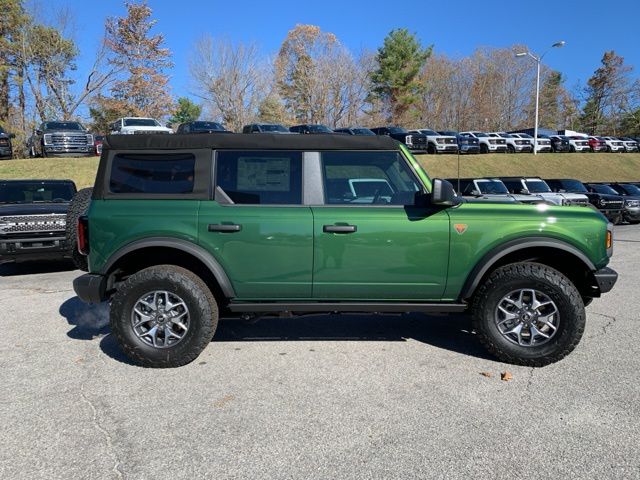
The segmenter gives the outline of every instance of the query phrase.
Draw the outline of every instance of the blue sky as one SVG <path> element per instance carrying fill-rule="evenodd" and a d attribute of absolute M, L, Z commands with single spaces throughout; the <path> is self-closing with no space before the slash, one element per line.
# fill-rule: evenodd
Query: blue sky
<path fill-rule="evenodd" d="M 175 67 L 170 73 L 174 96 L 189 94 L 188 58 L 194 42 L 205 34 L 258 44 L 266 55 L 275 54 L 288 31 L 298 23 L 314 24 L 334 34 L 352 51 L 377 48 L 391 29 L 403 27 L 415 32 L 424 45 L 433 44 L 435 52 L 457 57 L 468 55 L 480 46 L 505 47 L 518 43 L 525 44 L 534 52 L 541 53 L 556 40 L 566 40 L 566 47 L 552 50 L 545 58 L 545 64 L 565 74 L 567 87 L 572 88 L 579 82 L 584 84 L 598 66 L 604 50 L 614 50 L 624 57 L 627 64 L 634 66 L 633 77 L 640 77 L 640 33 L 637 1 L 545 1 L 531 2 L 473 1 L 440 2 L 407 0 L 402 2 L 376 1 L 264 1 L 201 1 L 149 0 L 157 23 L 156 30 L 165 34 L 167 47 L 173 52 Z M 105 17 L 125 14 L 124 2 L 120 0 L 50 0 L 48 8 L 67 6 L 75 14 L 76 31 L 75 38 L 80 48 L 79 73 L 89 67 L 103 29 Z"/>

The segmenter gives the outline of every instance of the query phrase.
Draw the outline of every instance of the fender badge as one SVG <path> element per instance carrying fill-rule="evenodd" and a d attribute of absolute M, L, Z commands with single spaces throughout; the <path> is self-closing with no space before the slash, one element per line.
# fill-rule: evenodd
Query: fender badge
<path fill-rule="evenodd" d="M 456 231 L 458 234 L 462 234 L 465 233 L 468 227 L 468 225 L 466 224 L 454 224 L 454 227 Z"/>

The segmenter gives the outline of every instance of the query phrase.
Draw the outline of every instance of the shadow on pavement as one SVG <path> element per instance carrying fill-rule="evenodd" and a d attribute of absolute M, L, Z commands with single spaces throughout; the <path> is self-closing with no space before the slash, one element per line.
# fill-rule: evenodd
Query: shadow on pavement
<path fill-rule="evenodd" d="M 256 321 L 247 321 L 233 318 L 220 320 L 212 343 L 223 342 L 275 342 L 298 341 L 366 341 L 403 342 L 412 339 L 439 348 L 484 359 L 492 359 L 471 332 L 470 319 L 465 315 L 426 315 L 417 313 L 397 315 L 347 314 L 339 315 L 313 315 L 286 317 L 266 317 Z M 86 304 L 77 297 L 73 297 L 62 304 L 59 311 L 73 327 L 67 334 L 70 338 L 78 340 L 92 340 L 98 337 L 103 337 L 100 341 L 100 349 L 111 358 L 124 363 L 131 364 L 117 343 L 114 336 L 110 335 L 108 303 L 104 302 L 98 305 Z"/>
<path fill-rule="evenodd" d="M 0 264 L 0 276 L 13 276 L 37 274 L 65 271 L 71 271 L 75 270 L 75 267 L 71 261 L 63 260 L 58 261 L 28 262 L 20 263 L 12 263 Z"/>

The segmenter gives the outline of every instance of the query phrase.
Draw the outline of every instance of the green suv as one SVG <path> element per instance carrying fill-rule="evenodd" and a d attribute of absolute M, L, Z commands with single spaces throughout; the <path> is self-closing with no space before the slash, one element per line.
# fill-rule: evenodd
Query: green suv
<path fill-rule="evenodd" d="M 73 281 L 76 294 L 87 303 L 109 300 L 111 329 L 126 354 L 140 365 L 169 368 L 192 362 L 211 341 L 220 316 L 259 316 L 283 313 L 338 312 L 470 312 L 479 339 L 498 358 L 515 364 L 542 366 L 563 358 L 578 344 L 585 327 L 584 304 L 612 288 L 618 275 L 606 266 L 612 253 L 612 228 L 598 211 L 581 207 L 563 207 L 466 201 L 456 196 L 450 182 L 430 179 L 404 145 L 386 137 L 324 135 L 215 135 L 113 136 L 105 141 L 94 189 L 80 192 L 69 213 L 78 217 L 76 243 L 89 272 Z"/>

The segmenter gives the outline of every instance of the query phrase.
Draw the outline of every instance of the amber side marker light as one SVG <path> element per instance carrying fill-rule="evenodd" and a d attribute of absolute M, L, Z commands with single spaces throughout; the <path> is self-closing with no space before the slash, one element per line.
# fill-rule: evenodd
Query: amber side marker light
<path fill-rule="evenodd" d="M 606 234 L 606 249 L 611 249 L 613 243 L 612 232 L 608 230 Z"/>

